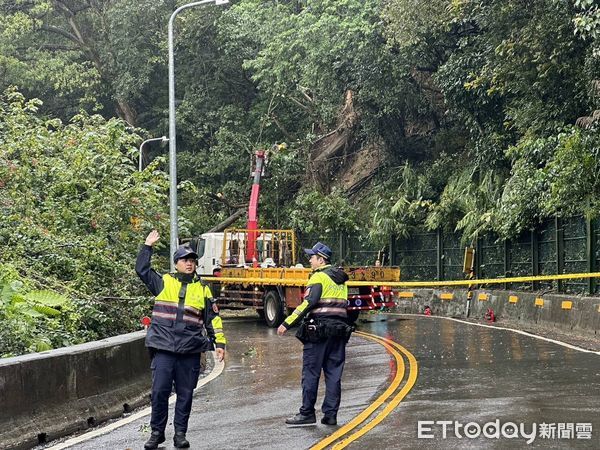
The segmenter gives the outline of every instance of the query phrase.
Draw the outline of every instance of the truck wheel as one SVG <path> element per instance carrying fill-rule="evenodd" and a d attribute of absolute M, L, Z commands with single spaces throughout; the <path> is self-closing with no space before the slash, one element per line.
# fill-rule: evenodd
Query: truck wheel
<path fill-rule="evenodd" d="M 282 322 L 284 317 L 283 310 L 283 303 L 279 295 L 276 291 L 271 290 L 267 292 L 263 300 L 264 304 L 264 316 L 267 326 L 274 328 L 278 327 Z"/>

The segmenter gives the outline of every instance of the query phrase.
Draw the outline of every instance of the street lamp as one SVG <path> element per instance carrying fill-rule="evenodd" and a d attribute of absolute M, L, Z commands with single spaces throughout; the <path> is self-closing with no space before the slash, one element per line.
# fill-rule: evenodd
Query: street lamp
<path fill-rule="evenodd" d="M 175 109 L 175 84 L 174 61 L 174 47 L 173 38 L 174 20 L 180 11 L 193 7 L 211 3 L 218 5 L 228 4 L 229 0 L 204 0 L 183 5 L 173 12 L 169 20 L 168 27 L 168 55 L 169 99 L 169 163 L 170 185 L 170 251 L 172 256 L 177 248 L 178 235 L 177 190 L 176 155 L 176 132 Z M 171 271 L 175 269 L 173 262 L 171 258 Z"/>
<path fill-rule="evenodd" d="M 142 142 L 139 148 L 139 170 L 141 173 L 142 169 L 142 156 L 143 148 L 146 143 L 158 141 L 165 142 L 169 141 L 169 139 L 165 136 L 163 136 L 159 138 L 154 138 L 148 139 Z"/>

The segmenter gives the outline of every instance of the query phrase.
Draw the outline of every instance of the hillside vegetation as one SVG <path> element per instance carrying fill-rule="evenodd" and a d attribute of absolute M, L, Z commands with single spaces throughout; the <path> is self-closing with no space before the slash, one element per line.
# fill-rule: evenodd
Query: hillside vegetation
<path fill-rule="evenodd" d="M 261 225 L 268 227 L 291 227 L 306 233 L 337 231 L 357 233 L 378 247 L 392 235 L 409 236 L 417 230 L 442 228 L 462 233 L 464 242 L 491 231 L 502 238 L 513 237 L 548 218 L 584 215 L 594 219 L 600 210 L 600 9 L 594 0 L 300 0 L 292 1 L 238 0 L 225 7 L 208 6 L 183 12 L 177 20 L 176 54 L 179 198 L 182 236 L 196 235 L 225 219 L 248 199 L 251 153 L 285 140 L 288 150 L 271 155 L 261 203 Z M 53 346 L 134 328 L 142 306 L 135 302 L 130 315 L 113 314 L 102 298 L 134 297 L 144 292 L 131 270 L 136 249 L 151 226 L 168 233 L 166 148 L 158 144 L 147 147 L 144 172 L 137 173 L 137 149 L 142 139 L 167 134 L 167 21 L 174 8 L 184 2 L 152 0 L 73 1 L 69 0 L 0 1 L 0 168 L 2 323 L 22 319 L 39 327 L 81 330 L 43 340 Z M 69 298 L 70 305 L 28 300 L 27 293 L 47 289 Z M 24 352 L 38 347 L 33 325 L 10 331 L 12 337 L 29 336 Z M 25 304 L 31 308 L 44 304 L 65 314 L 24 314 Z M 63 323 L 70 307 L 82 314 Z M 106 324 L 94 323 L 94 317 L 105 317 Z"/>

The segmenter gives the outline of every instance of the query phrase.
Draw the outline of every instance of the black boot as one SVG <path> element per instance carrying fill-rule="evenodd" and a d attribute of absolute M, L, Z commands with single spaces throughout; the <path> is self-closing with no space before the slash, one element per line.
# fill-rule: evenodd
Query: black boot
<path fill-rule="evenodd" d="M 186 434 L 183 432 L 176 432 L 174 436 L 174 446 L 177 448 L 187 448 L 191 447 L 189 442 L 186 438 Z"/>
<path fill-rule="evenodd" d="M 165 437 L 164 433 L 156 430 L 151 433 L 150 437 L 144 446 L 144 449 L 148 450 L 157 449 L 159 444 L 163 443 L 165 441 Z"/>
<path fill-rule="evenodd" d="M 337 421 L 336 416 L 325 416 L 321 419 L 321 423 L 326 425 L 330 425 L 334 426 L 337 425 Z"/>
<path fill-rule="evenodd" d="M 290 427 L 294 427 L 309 426 L 316 425 L 316 417 L 314 413 L 310 415 L 305 415 L 300 413 L 290 418 L 286 419 L 285 423 Z"/>

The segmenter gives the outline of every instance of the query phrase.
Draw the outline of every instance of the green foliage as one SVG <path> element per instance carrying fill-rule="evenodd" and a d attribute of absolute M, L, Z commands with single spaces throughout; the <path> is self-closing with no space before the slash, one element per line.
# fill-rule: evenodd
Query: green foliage
<path fill-rule="evenodd" d="M 269 159 L 267 170 L 268 177 L 263 184 L 261 191 L 260 220 L 263 227 L 293 228 L 294 224 L 291 217 L 296 207 L 296 202 L 290 200 L 290 194 L 295 193 L 303 186 L 301 181 L 305 173 L 304 165 L 306 158 L 301 148 L 295 147 L 281 152 L 272 154 Z M 344 207 L 346 199 L 339 195 L 338 202 Z M 341 220 L 339 226 L 335 225 L 334 227 L 343 227 L 348 226 L 352 229 L 352 224 L 343 225 Z M 325 227 L 330 228 L 329 223 Z M 334 195 L 338 195 L 337 191 Z"/>
<path fill-rule="evenodd" d="M 307 234 L 327 234 L 341 232 L 349 233 L 358 230 L 358 222 L 357 211 L 351 204 L 337 189 L 327 195 L 315 190 L 305 192 L 300 193 L 295 200 L 290 216 L 290 221 L 293 227 L 297 230 Z"/>
<path fill-rule="evenodd" d="M 24 283 L 19 280 L 1 282 L 0 307 L 0 357 L 12 356 L 27 352 L 48 350 L 55 347 L 81 342 L 82 338 L 77 335 L 80 325 L 80 315 L 75 313 L 73 303 L 67 298 L 55 292 L 47 290 L 35 290 L 27 292 Z"/>
<path fill-rule="evenodd" d="M 469 242 L 485 233 L 493 230 L 496 222 L 495 211 L 497 200 L 501 194 L 504 182 L 504 178 L 498 173 L 490 170 L 481 173 L 470 168 L 461 171 L 451 176 L 440 197 L 439 201 L 434 207 L 425 222 L 428 229 L 433 230 L 441 228 L 447 231 L 463 231 L 463 242 Z"/>
<path fill-rule="evenodd" d="M 600 213 L 600 140 L 597 131 L 586 132 L 572 127 L 568 127 L 558 135 L 558 143 L 554 154 L 546 166 L 546 172 L 551 183 L 551 188 L 548 200 L 541 205 L 546 215 L 554 215 L 560 217 L 583 215 L 593 219 L 598 217 Z"/>
<path fill-rule="evenodd" d="M 11 263 L 23 274 L 34 279 L 50 280 L 85 295 L 123 295 L 133 288 L 132 280 L 113 281 L 122 278 L 125 273 L 131 274 L 131 259 L 144 231 L 154 227 L 166 229 L 166 176 L 151 167 L 139 174 L 135 167 L 136 150 L 133 146 L 140 138 L 127 131 L 124 123 L 115 119 L 107 121 L 97 116 L 78 115 L 66 126 L 58 120 L 44 120 L 36 114 L 39 102 L 35 100 L 26 101 L 22 95 L 12 89 L 0 102 L 0 139 L 3 144 L 0 150 L 0 181 L 3 187 L 0 197 L 0 240 L 4 249 L 3 261 Z"/>
<path fill-rule="evenodd" d="M 565 127 L 560 134 L 546 138 L 527 137 L 509 151 L 509 156 L 514 158 L 512 173 L 505 187 L 497 214 L 503 218 L 496 230 L 502 237 L 511 237 L 526 229 L 530 229 L 549 217 L 568 217 L 582 215 L 592 218 L 598 217 L 598 200 L 600 192 L 598 182 L 600 163 L 598 156 L 599 143 L 597 133 L 584 131 L 573 127 Z"/>
<path fill-rule="evenodd" d="M 44 119 L 37 112 L 41 102 L 37 100 L 26 100 L 22 94 L 11 88 L 0 99 L 0 226 L 2 301 L 11 307 L 4 311 L 7 331 L 27 339 L 16 348 L 23 351 L 78 342 L 85 338 L 130 330 L 139 319 L 139 308 L 120 317 L 105 317 L 96 303 L 101 297 L 124 297 L 142 291 L 133 270 L 135 254 L 145 232 L 153 227 L 166 230 L 168 217 L 166 210 L 167 176 L 156 168 L 158 161 L 140 173 L 136 169 L 137 144 L 140 138 L 129 131 L 123 122 L 117 119 L 105 120 L 98 116 L 77 115 L 67 126 L 57 119 Z M 46 339 L 40 348 L 36 339 Z M 95 325 L 91 321 L 106 320 Z"/>
<path fill-rule="evenodd" d="M 578 11 L 573 20 L 576 32 L 584 39 L 592 39 L 595 43 L 595 53 L 596 57 L 600 57 L 598 42 L 600 39 L 600 7 L 595 0 L 575 0 L 574 4 Z"/>
<path fill-rule="evenodd" d="M 434 192 L 427 176 L 421 173 L 413 166 L 406 164 L 395 173 L 391 175 L 391 180 L 381 185 L 374 193 L 374 207 L 371 214 L 372 222 L 369 231 L 369 238 L 379 245 L 386 243 L 390 235 L 402 237 L 407 237 L 418 227 L 422 225 L 433 204 Z"/>
<path fill-rule="evenodd" d="M 376 13 L 377 2 L 364 2 L 353 0 L 320 0 L 296 3 L 274 3 L 255 0 L 240 3 L 232 13 L 237 15 L 237 21 L 251 21 L 255 26 L 254 30 L 260 43 L 260 49 L 255 57 L 244 62 L 244 67 L 252 72 L 252 77 L 259 89 L 269 95 L 275 95 L 278 102 L 292 106 L 296 105 L 305 110 L 311 118 L 321 125 L 331 124 L 335 119 L 340 102 L 346 89 L 357 80 L 352 72 L 359 69 L 366 74 L 362 59 L 379 31 L 373 17 Z M 246 28 L 246 38 L 250 29 Z"/>
<path fill-rule="evenodd" d="M 69 118 L 81 109 L 106 111 L 111 115 L 117 113 L 134 126 L 138 120 L 134 102 L 144 102 L 146 96 L 153 95 L 150 85 L 165 60 L 164 39 L 170 7 L 169 2 L 149 0 L 98 2 L 56 2 L 45 0 L 20 1 L 0 0 L 0 73 L 4 74 L 0 82 L 0 92 L 12 85 L 18 85 L 22 90 L 43 98 L 49 107 L 63 119 Z"/>
<path fill-rule="evenodd" d="M 33 352 L 38 352 L 85 342 L 138 329 L 140 319 L 149 309 L 148 299 L 120 299 L 118 305 L 89 300 L 72 299 L 54 291 L 31 289 L 28 280 L 20 280 L 10 265 L 0 264 L 0 271 L 11 274 L 0 278 L 0 357 L 8 357 Z"/>
<path fill-rule="evenodd" d="M 595 215 L 598 208 L 597 119 L 600 60 L 598 47 L 599 13 L 597 1 L 442 0 L 305 0 L 295 2 L 239 0 L 224 9 L 211 6 L 186 10 L 176 21 L 177 126 L 180 234 L 197 235 L 229 216 L 238 206 L 226 207 L 207 194 L 221 193 L 234 206 L 248 203 L 251 153 L 285 140 L 291 146 L 286 153 L 271 156 L 261 193 L 260 222 L 266 226 L 296 227 L 301 232 L 361 231 L 379 245 L 387 241 L 389 233 L 407 237 L 419 229 L 459 231 L 466 242 L 491 230 L 503 237 L 515 236 L 552 216 Z M 139 140 L 119 121 L 102 119 L 89 113 L 115 114 L 146 127 L 150 136 L 166 133 L 166 23 L 177 2 L 157 1 L 65 2 L 0 0 L 0 88 L 19 83 L 27 94 L 45 102 L 27 101 L 11 90 L 0 106 L 0 193 L 0 244 L 6 249 L 8 269 L 26 278 L 32 289 L 53 288 L 60 292 L 75 292 L 87 302 L 91 296 L 121 296 L 135 289 L 129 267 L 135 244 L 149 227 L 167 223 L 163 149 L 151 148 L 156 160 L 139 175 L 131 163 Z M 387 157 L 370 185 L 350 202 L 339 189 L 328 195 L 313 191 L 311 175 L 306 169 L 314 141 L 339 126 L 346 91 L 352 90 L 358 122 L 347 151 L 375 144 Z M 102 316 L 96 326 L 111 328 L 109 316 Z M 585 130 L 572 126 L 584 115 Z M 63 120 L 43 118 L 36 109 Z M 93 312 L 98 303 L 83 306 Z"/>
<path fill-rule="evenodd" d="M 442 190 L 422 222 L 428 229 L 441 228 L 461 230 L 465 241 L 489 231 L 497 232 L 504 237 L 511 237 L 534 226 L 551 215 L 593 214 L 595 202 L 594 159 L 596 143 L 590 134 L 575 130 L 570 125 L 585 112 L 590 103 L 589 88 L 597 74 L 588 55 L 597 11 L 594 1 L 557 2 L 552 0 L 535 0 L 524 7 L 521 1 L 499 1 L 483 2 L 464 0 L 418 9 L 411 0 L 396 0 L 389 3 L 386 12 L 390 37 L 397 47 L 411 59 L 416 70 L 435 72 L 434 79 L 445 101 L 444 135 L 466 137 L 460 161 L 464 165 L 448 172 Z M 427 178 L 427 169 L 418 170 Z M 580 170 L 583 177 L 574 176 Z M 411 224 L 412 216 L 404 222 Z"/>

